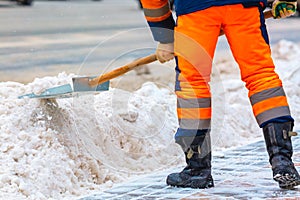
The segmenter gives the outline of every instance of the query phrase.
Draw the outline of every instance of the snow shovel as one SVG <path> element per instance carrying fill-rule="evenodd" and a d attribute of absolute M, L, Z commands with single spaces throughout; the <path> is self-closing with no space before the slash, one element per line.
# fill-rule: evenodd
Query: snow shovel
<path fill-rule="evenodd" d="M 109 86 L 109 80 L 115 78 L 128 72 L 132 70 L 141 65 L 148 64 L 157 60 L 155 53 L 151 55 L 138 59 L 128 64 L 105 74 L 101 75 L 97 77 L 76 77 L 72 79 L 73 83 L 73 87 L 69 84 L 64 85 L 52 88 L 46 90 L 40 94 L 35 94 L 33 93 L 20 96 L 18 98 L 38 98 L 42 99 L 59 98 L 66 98 L 73 97 L 88 93 L 108 90 Z M 273 17 L 273 16 L 270 10 L 265 12 L 264 11 L 264 15 L 265 19 Z M 221 30 L 220 35 L 224 34 L 223 30 Z"/>
<path fill-rule="evenodd" d="M 97 77 L 93 76 L 94 77 L 76 77 L 72 78 L 73 88 L 72 88 L 71 84 L 67 84 L 47 89 L 40 94 L 31 93 L 23 95 L 18 97 L 19 99 L 26 98 L 50 99 L 55 98 L 65 98 L 76 97 L 83 94 L 87 94 L 101 91 L 105 91 L 109 89 L 109 80 L 115 78 L 124 74 L 142 65 L 148 64 L 157 60 L 155 53 L 151 55 L 137 59 L 130 63 L 119 68 L 113 70 L 107 73 L 101 75 Z"/>
<path fill-rule="evenodd" d="M 74 90 L 81 91 L 85 91 L 90 90 L 90 89 L 100 85 L 110 80 L 126 73 L 142 65 L 148 64 L 157 60 L 156 56 L 155 54 L 151 54 L 151 55 L 137 59 L 130 63 L 121 67 L 104 74 L 101 75 L 95 78 L 83 77 L 79 77 L 73 78 L 73 82 Z"/>

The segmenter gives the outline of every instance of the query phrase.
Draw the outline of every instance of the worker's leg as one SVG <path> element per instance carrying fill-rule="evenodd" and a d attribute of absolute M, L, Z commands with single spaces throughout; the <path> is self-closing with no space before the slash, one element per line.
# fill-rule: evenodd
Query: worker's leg
<path fill-rule="evenodd" d="M 231 8 L 224 24 L 224 30 L 234 56 L 240 67 L 242 80 L 246 83 L 246 87 L 248 88 L 250 100 L 252 105 L 254 114 L 258 123 L 261 127 L 272 119 L 278 118 L 282 118 L 288 121 L 292 120 L 285 93 L 282 87 L 282 83 L 278 76 L 274 70 L 274 64 L 271 55 L 270 46 L 269 48 L 267 31 L 265 26 L 264 19 L 261 15 L 261 10 L 257 7 L 245 8 L 241 5 L 230 6 Z"/>
<path fill-rule="evenodd" d="M 187 166 L 182 172 L 170 174 L 167 179 L 167 184 L 175 186 L 183 187 L 202 188 L 213 187 L 213 180 L 211 174 L 211 151 L 210 134 L 211 112 L 211 96 L 208 83 L 210 80 L 212 61 L 216 44 L 220 30 L 220 24 L 217 17 L 212 17 L 217 11 L 210 9 L 205 10 L 185 15 L 178 17 L 177 26 L 175 30 L 175 49 L 177 66 L 176 71 L 177 75 L 176 80 L 177 110 L 179 123 L 179 127 L 175 136 L 176 141 L 182 148 L 185 154 Z"/>
<path fill-rule="evenodd" d="M 260 7 L 253 7 L 245 8 L 241 5 L 235 5 L 229 7 L 224 23 L 224 30 L 234 56 L 240 67 L 241 73 L 241 77 L 249 91 L 249 96 L 252 106 L 254 114 L 258 123 L 263 130 L 267 148 L 269 154 L 275 180 L 279 182 L 279 187 L 291 187 L 300 184 L 300 177 L 292 162 L 292 146 L 290 137 L 288 133 L 292 131 L 293 123 L 293 119 L 291 116 L 286 96 L 282 86 L 282 82 L 274 70 L 274 64 L 272 60 L 264 18 Z"/>

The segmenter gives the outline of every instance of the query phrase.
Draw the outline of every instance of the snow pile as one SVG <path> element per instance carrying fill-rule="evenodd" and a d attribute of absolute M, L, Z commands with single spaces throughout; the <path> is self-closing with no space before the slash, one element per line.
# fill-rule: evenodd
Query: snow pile
<path fill-rule="evenodd" d="M 145 83 L 139 90 L 132 92 L 112 88 L 108 91 L 93 95 L 81 96 L 77 98 L 60 99 L 56 101 L 31 99 L 18 99 L 17 96 L 33 92 L 39 93 L 45 89 L 70 82 L 73 76 L 62 73 L 55 77 L 47 77 L 38 79 L 27 85 L 11 82 L 0 82 L 0 199 L 73 199 L 81 195 L 86 195 L 96 190 L 100 191 L 132 176 L 168 168 L 183 163 L 183 155 L 179 147 L 175 145 L 173 137 L 177 127 L 176 108 L 176 98 L 174 93 L 163 88 L 159 88 L 153 83 Z M 262 139 L 261 131 L 258 127 L 253 116 L 244 83 L 239 79 L 238 70 L 232 59 L 224 58 L 222 62 L 218 63 L 214 71 L 211 85 L 213 92 L 213 120 L 212 141 L 214 150 L 245 144 L 258 139 Z M 274 56 L 278 72 L 283 81 L 296 122 L 296 129 L 299 129 L 300 119 L 300 90 L 299 47 L 284 40 L 275 49 Z M 292 49 L 294 51 L 282 50 L 282 48 Z"/>
<path fill-rule="evenodd" d="M 298 61 L 300 60 L 299 57 L 300 47 L 292 42 L 285 40 L 280 40 L 274 47 L 272 53 L 273 57 L 277 60 L 277 59 L 282 60 L 290 61 L 294 59 L 296 60 L 294 61 Z"/>
<path fill-rule="evenodd" d="M 300 106 L 299 108 L 300 102 L 300 46 L 296 45 L 292 42 L 283 40 L 278 43 L 278 44 L 274 46 L 274 53 L 273 53 L 276 70 L 283 82 L 283 86 L 288 97 L 288 102 L 289 102 L 292 115 L 295 120 L 295 125 L 294 129 L 300 131 Z"/>
<path fill-rule="evenodd" d="M 212 105 L 213 109 L 212 118 L 212 138 L 213 150 L 221 150 L 225 148 L 235 147 L 245 145 L 252 141 L 259 139 L 261 132 L 253 115 L 251 105 L 248 96 L 248 92 L 243 81 L 241 81 L 238 67 L 231 57 L 228 58 L 216 63 L 213 69 L 212 80 L 210 84 L 212 92 Z"/>
<path fill-rule="evenodd" d="M 224 147 L 226 148 L 240 146 L 258 140 L 263 139 L 261 130 L 258 126 L 252 112 L 251 104 L 248 98 L 248 91 L 245 87 L 245 83 L 241 81 L 239 69 L 232 56 L 228 56 L 231 52 L 222 52 L 220 57 L 216 59 L 213 71 L 212 81 L 211 85 L 213 98 L 213 119 L 212 136 L 213 148 L 216 150 L 220 150 Z M 272 53 L 275 65 L 275 69 L 282 81 L 289 102 L 292 115 L 295 120 L 295 125 L 294 130 L 300 130 L 300 68 L 300 47 L 294 43 L 284 40 L 282 40 L 272 48 Z"/>
<path fill-rule="evenodd" d="M 64 99 L 53 101 L 30 99 L 17 99 L 17 96 L 25 93 L 32 92 L 34 88 L 44 84 L 57 85 L 66 83 L 71 77 L 61 73 L 58 77 L 39 79 L 28 85 L 7 82 L 0 84 L 0 118 L 1 122 L 0 149 L 1 162 L 0 167 L 0 198 L 17 199 L 47 199 L 51 198 L 58 199 L 74 195 L 77 196 L 88 193 L 93 190 L 111 186 L 115 182 L 119 182 L 126 179 L 130 176 L 170 167 L 179 163 L 182 158 L 179 154 L 179 148 L 173 143 L 173 136 L 177 125 L 177 121 L 175 112 L 176 98 L 164 89 L 159 89 L 152 83 L 145 84 L 142 89 L 132 93 L 114 89 L 93 96 L 89 95 L 71 99 Z"/>

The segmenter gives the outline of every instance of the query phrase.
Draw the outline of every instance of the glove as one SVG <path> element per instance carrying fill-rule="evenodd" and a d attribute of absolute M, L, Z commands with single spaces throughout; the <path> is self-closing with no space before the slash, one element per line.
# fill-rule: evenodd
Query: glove
<path fill-rule="evenodd" d="M 272 13 L 273 17 L 277 19 L 281 18 L 285 18 L 290 16 L 294 14 L 295 14 L 297 6 L 297 0 L 275 0 L 272 5 Z"/>
<path fill-rule="evenodd" d="M 158 43 L 158 45 L 156 51 L 156 56 L 158 60 L 162 63 L 164 63 L 164 62 L 172 60 L 174 57 L 174 43 L 165 43 L 167 44 L 162 43 Z"/>

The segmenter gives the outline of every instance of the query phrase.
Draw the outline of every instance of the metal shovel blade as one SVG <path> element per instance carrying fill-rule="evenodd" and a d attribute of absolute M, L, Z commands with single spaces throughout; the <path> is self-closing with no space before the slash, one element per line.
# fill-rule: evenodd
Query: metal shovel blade
<path fill-rule="evenodd" d="M 64 98 L 77 97 L 85 94 L 89 94 L 101 91 L 105 91 L 109 89 L 109 81 L 103 83 L 95 87 L 93 87 L 89 86 L 89 80 L 93 78 L 94 77 L 80 77 L 76 78 L 73 78 L 73 87 L 69 84 L 67 84 L 47 89 L 41 93 L 39 94 L 32 93 L 23 95 L 18 97 L 19 99 L 26 98 L 50 99 L 54 98 L 58 99 L 59 98 Z"/>
<path fill-rule="evenodd" d="M 36 94 L 32 93 L 21 96 L 18 98 L 26 98 L 24 97 L 33 98 L 41 98 L 45 99 L 50 98 L 65 98 L 78 96 L 86 94 L 94 93 L 100 91 L 104 91 L 109 89 L 109 80 L 110 80 L 126 73 L 131 70 L 135 69 L 135 68 L 145 64 L 148 64 L 157 60 L 156 54 L 151 54 L 151 55 L 135 60 L 132 62 L 109 72 L 101 75 L 97 77 L 96 76 L 92 77 L 75 77 L 72 79 L 73 83 L 73 90 L 70 84 L 65 85 L 52 88 L 46 90 L 40 94 Z M 97 86 L 90 86 L 95 85 Z"/>
<path fill-rule="evenodd" d="M 32 93 L 23 95 L 18 97 L 19 99 L 26 98 L 38 98 L 42 99 L 59 98 L 67 98 L 72 96 L 72 92 L 73 92 L 72 88 L 70 84 L 66 84 L 64 85 L 55 87 L 47 89 L 41 93 L 39 94 Z"/>
<path fill-rule="evenodd" d="M 75 92 L 80 92 L 103 91 L 108 90 L 109 86 L 109 81 L 103 83 L 96 86 L 92 86 L 89 84 L 90 80 L 94 79 L 97 76 L 92 76 L 94 77 L 76 77 L 72 78 L 73 84 L 74 93 Z"/>

